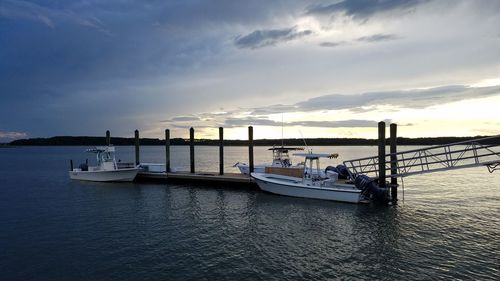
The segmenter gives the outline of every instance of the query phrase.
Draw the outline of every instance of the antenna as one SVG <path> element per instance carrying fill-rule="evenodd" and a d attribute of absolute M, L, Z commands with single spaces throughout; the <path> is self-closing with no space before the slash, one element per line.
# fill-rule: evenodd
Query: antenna
<path fill-rule="evenodd" d="M 284 124 L 283 117 L 283 112 L 282 115 L 282 129 L 281 127 L 282 131 L 281 129 L 282 133 L 281 131 L 282 135 L 282 149 L 284 146 L 284 139 L 283 128 Z"/>
<path fill-rule="evenodd" d="M 304 143 L 307 151 L 309 152 L 307 153 L 312 153 L 312 152 L 311 148 L 310 150 L 306 142 L 305 138 L 304 138 L 302 133 L 300 129 L 299 132 Z"/>

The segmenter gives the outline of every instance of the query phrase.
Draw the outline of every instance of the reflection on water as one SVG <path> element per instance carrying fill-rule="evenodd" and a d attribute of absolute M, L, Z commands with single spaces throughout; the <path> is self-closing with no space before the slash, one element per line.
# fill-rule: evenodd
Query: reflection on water
<path fill-rule="evenodd" d="M 0 270 L 5 280 L 49 279 L 78 280 L 109 279 L 139 279 L 178 280 L 195 279 L 218 280 L 253 279 L 275 280 L 300 279 L 463 279 L 498 280 L 500 276 L 498 268 L 500 223 L 499 173 L 490 175 L 485 169 L 471 169 L 410 177 L 405 180 L 405 201 L 398 206 L 359 205 L 286 197 L 240 188 L 170 184 L 116 183 L 112 184 L 70 181 L 66 173 L 69 159 L 82 160 L 82 148 L 60 147 L 56 148 L 19 148 L 0 151 L 0 201 Z M 218 169 L 217 147 L 197 147 L 197 169 L 211 171 Z M 354 158 L 374 154 L 376 147 L 316 147 L 314 152 L 338 152 L 344 157 Z M 247 149 L 243 147 L 226 148 L 227 170 L 235 162 L 245 160 Z M 141 160 L 161 163 L 162 147 L 147 147 L 142 149 Z M 266 148 L 256 147 L 256 162 L 269 162 L 270 154 Z M 182 146 L 174 149 L 178 165 L 188 165 Z M 133 147 L 119 147 L 122 159 L 133 160 Z M 35 168 L 26 170 L 26 163 Z"/>

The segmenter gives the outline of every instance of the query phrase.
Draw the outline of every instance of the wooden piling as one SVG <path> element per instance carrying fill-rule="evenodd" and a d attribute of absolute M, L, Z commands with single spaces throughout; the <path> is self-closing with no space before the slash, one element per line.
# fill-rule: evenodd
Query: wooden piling
<path fill-rule="evenodd" d="M 170 172 L 170 133 L 169 129 L 166 129 L 165 132 L 165 171 L 166 173 Z"/>
<path fill-rule="evenodd" d="M 219 175 L 223 175 L 224 173 L 224 155 L 223 136 L 223 127 L 219 127 Z"/>
<path fill-rule="evenodd" d="M 70 171 L 73 171 L 74 166 L 73 165 L 73 160 L 70 160 Z"/>
<path fill-rule="evenodd" d="M 139 131 L 137 130 L 136 129 L 134 133 L 135 137 L 135 161 L 136 165 L 139 165 L 140 163 L 140 150 L 139 135 Z"/>
<path fill-rule="evenodd" d="M 385 161 L 385 129 L 385 122 L 382 121 L 378 123 L 378 157 L 379 187 L 386 187 L 386 183 L 385 176 L 386 178 Z"/>
<path fill-rule="evenodd" d="M 190 130 L 190 171 L 191 173 L 195 173 L 195 161 L 194 156 L 195 158 L 194 145 L 194 128 L 191 127 Z"/>
<path fill-rule="evenodd" d="M 248 136 L 249 140 L 248 144 L 249 148 L 249 172 L 252 173 L 254 172 L 254 162 L 253 143 L 253 128 L 254 127 L 250 126 L 248 128 Z"/>
<path fill-rule="evenodd" d="M 390 159 L 391 163 L 391 197 L 393 204 L 397 204 L 397 187 L 398 183 L 397 178 L 398 177 L 392 176 L 397 174 L 397 164 L 396 166 L 397 158 L 396 154 L 397 152 L 397 124 L 392 123 L 391 125 L 390 123 L 390 151 L 391 155 Z"/>
<path fill-rule="evenodd" d="M 108 129 L 106 132 L 106 144 L 108 147 L 111 143 L 110 135 L 110 131 Z"/>

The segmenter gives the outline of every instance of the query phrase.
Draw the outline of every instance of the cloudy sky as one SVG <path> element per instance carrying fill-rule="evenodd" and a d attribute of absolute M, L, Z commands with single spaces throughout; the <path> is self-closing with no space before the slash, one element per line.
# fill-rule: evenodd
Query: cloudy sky
<path fill-rule="evenodd" d="M 198 137 L 216 137 L 217 127 L 224 126 L 226 138 L 246 138 L 246 127 L 253 124 L 256 138 L 280 138 L 282 122 L 285 137 L 376 137 L 376 123 L 382 120 L 399 123 L 399 134 L 406 137 L 429 136 L 460 136 L 500 134 L 500 0 L 448 0 L 430 1 L 420 0 L 244 1 L 204 1 L 84 0 L 26 1 L 0 0 L 0 142 L 18 138 L 63 135 L 103 135 L 108 128 L 114 136 L 132 136 L 135 129 L 139 129 L 142 136 L 163 138 L 163 130 L 170 127 L 172 137 L 187 137 L 189 127 L 194 126 Z"/>

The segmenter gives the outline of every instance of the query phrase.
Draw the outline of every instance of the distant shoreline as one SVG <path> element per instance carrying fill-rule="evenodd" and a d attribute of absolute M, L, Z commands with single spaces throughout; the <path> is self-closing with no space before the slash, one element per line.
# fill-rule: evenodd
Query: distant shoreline
<path fill-rule="evenodd" d="M 0 146 L 91 146 L 105 145 L 106 141 L 105 137 L 75 136 L 57 136 L 48 138 L 33 138 L 16 140 L 6 144 L 0 144 Z M 309 146 L 366 146 L 377 145 L 378 139 L 347 138 L 310 138 L 305 140 Z M 439 145 L 471 140 L 472 139 L 483 138 L 487 136 L 476 136 L 472 137 L 440 137 L 418 138 L 405 138 L 401 137 L 397 138 L 398 145 Z M 282 142 L 287 146 L 304 146 L 304 139 L 257 139 L 253 141 L 254 146 L 281 146 Z M 127 146 L 134 145 L 134 138 L 112 137 L 110 142 L 116 146 Z M 140 138 L 140 145 L 148 146 L 165 145 L 165 140 L 161 140 L 156 138 Z M 219 146 L 219 139 L 194 139 L 195 145 L 212 146 Z M 248 140 L 224 140 L 224 146 L 248 146 Z M 189 139 L 174 138 L 169 141 L 172 146 L 189 145 Z M 500 137 L 487 142 L 490 144 L 500 144 Z"/>

